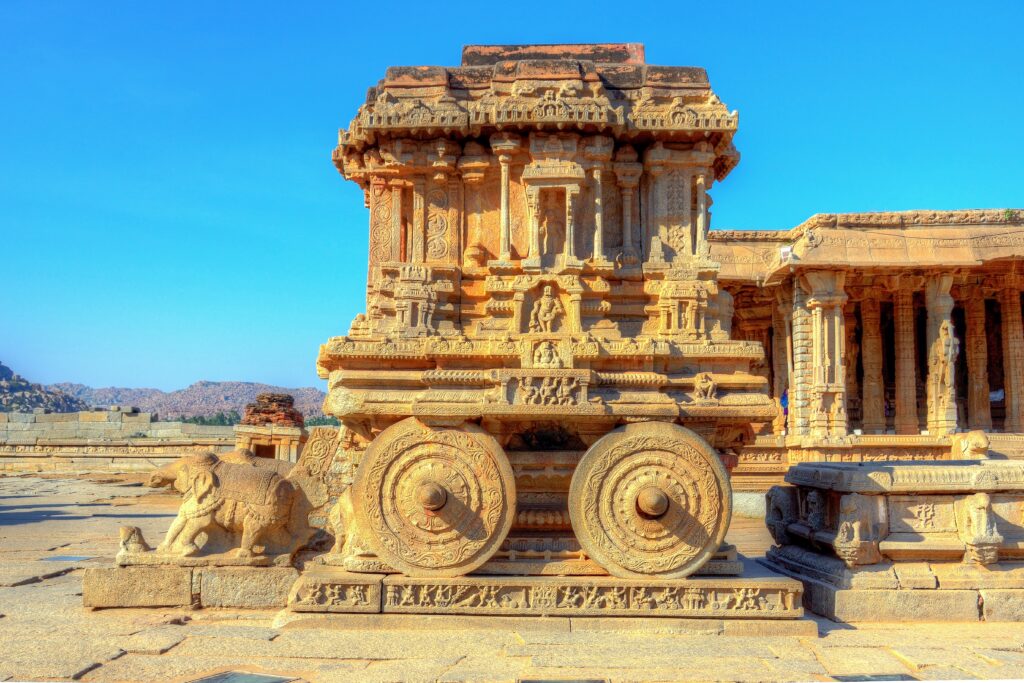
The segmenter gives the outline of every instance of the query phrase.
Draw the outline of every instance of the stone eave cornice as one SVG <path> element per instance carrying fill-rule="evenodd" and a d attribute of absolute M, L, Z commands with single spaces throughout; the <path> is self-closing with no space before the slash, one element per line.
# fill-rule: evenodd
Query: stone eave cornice
<path fill-rule="evenodd" d="M 917 210 L 890 212 L 867 212 L 863 213 L 815 214 L 792 230 L 799 235 L 812 228 L 839 228 L 851 230 L 869 230 L 881 228 L 909 228 L 918 227 L 986 225 L 995 224 L 1024 225 L 1024 209 L 976 209 L 943 211 L 939 210 Z"/>

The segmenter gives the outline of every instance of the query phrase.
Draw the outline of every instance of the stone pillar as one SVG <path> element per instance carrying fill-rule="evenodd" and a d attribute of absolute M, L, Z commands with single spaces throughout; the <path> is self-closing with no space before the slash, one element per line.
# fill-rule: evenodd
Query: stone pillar
<path fill-rule="evenodd" d="M 500 234 L 499 261 L 507 265 L 511 260 L 510 203 L 510 166 L 513 153 L 518 150 L 520 143 L 518 136 L 508 133 L 499 133 L 491 136 L 490 140 L 492 149 L 497 154 L 500 166 L 501 177 L 500 184 L 500 212 L 499 216 Z"/>
<path fill-rule="evenodd" d="M 426 224 L 425 179 L 421 176 L 417 176 L 413 182 L 413 209 L 412 251 L 411 263 L 422 264 L 425 260 L 425 228 Z"/>
<path fill-rule="evenodd" d="M 696 243 L 694 246 L 694 254 L 700 256 L 706 256 L 710 254 L 710 244 L 708 240 L 708 217 L 706 172 L 702 171 L 696 175 L 697 210 L 696 225 Z"/>
<path fill-rule="evenodd" d="M 637 160 L 638 156 L 634 148 L 625 144 L 616 152 L 613 167 L 617 182 L 621 190 L 622 216 L 622 252 L 617 259 L 619 267 L 636 265 L 639 261 L 633 234 L 633 204 L 643 167 Z"/>
<path fill-rule="evenodd" d="M 402 219 L 403 187 L 405 183 L 401 181 L 391 182 L 392 208 L 392 219 L 391 260 L 396 262 L 402 260 L 403 254 L 403 245 L 405 241 Z"/>
<path fill-rule="evenodd" d="M 964 302 L 966 329 L 965 349 L 968 374 L 968 424 L 971 429 L 992 430 L 992 422 L 989 396 L 987 340 L 986 329 L 986 308 L 984 294 L 980 287 L 969 290 Z"/>
<path fill-rule="evenodd" d="M 856 372 L 860 349 L 856 334 L 857 328 L 856 305 L 853 301 L 848 301 L 843 309 L 845 335 L 843 363 L 845 368 L 845 381 L 848 412 L 851 413 L 851 421 L 853 412 L 851 405 L 862 406 L 858 377 Z M 862 408 L 855 414 L 862 419 Z"/>
<path fill-rule="evenodd" d="M 809 409 L 813 370 L 811 355 L 812 340 L 811 335 L 811 315 L 806 303 L 809 295 L 801 283 L 797 282 L 793 285 L 791 328 L 792 362 L 791 382 L 789 388 L 789 409 L 788 434 L 800 436 L 810 433 Z"/>
<path fill-rule="evenodd" d="M 597 262 L 605 262 L 603 239 L 602 172 L 600 167 L 593 168 L 594 190 L 594 207 L 593 261 Z"/>
<path fill-rule="evenodd" d="M 920 430 L 917 410 L 916 385 L 915 328 L 913 297 L 913 291 L 905 286 L 895 290 L 893 297 L 895 332 L 895 383 L 896 387 L 895 430 L 897 434 L 919 434 Z"/>
<path fill-rule="evenodd" d="M 806 303 L 812 314 L 811 344 L 812 348 L 813 381 L 811 389 L 811 434 L 821 437 L 845 437 L 848 433 L 844 355 L 845 338 L 843 308 L 847 298 L 844 291 L 845 271 L 811 271 L 802 276 L 810 295 Z"/>
<path fill-rule="evenodd" d="M 526 190 L 527 204 L 529 223 L 529 253 L 527 258 L 522 264 L 524 268 L 541 268 L 540 217 L 540 188 L 530 185 Z"/>
<path fill-rule="evenodd" d="M 928 319 L 927 326 L 928 371 L 927 386 L 927 428 L 930 435 L 942 435 L 955 432 L 957 427 L 957 415 L 955 381 L 955 367 L 959 348 L 951 318 L 954 301 L 950 293 L 952 274 L 938 274 L 930 277 L 926 283 L 925 296 Z"/>
<path fill-rule="evenodd" d="M 1000 295 L 1000 303 L 1002 318 L 1003 353 L 1004 369 L 1004 383 L 1006 414 L 1004 432 L 1019 432 L 1024 430 L 1024 330 L 1020 297 L 1020 290 L 1015 287 L 1003 289 Z"/>
<path fill-rule="evenodd" d="M 883 434 L 886 426 L 884 399 L 883 355 L 880 322 L 880 302 L 873 293 L 869 293 L 861 302 L 860 307 L 861 314 L 863 386 L 861 408 L 863 433 Z"/>
<path fill-rule="evenodd" d="M 575 252 L 575 228 L 576 206 L 580 191 L 579 186 L 568 186 L 565 192 L 565 227 L 564 266 L 569 267 L 580 265 Z"/>
<path fill-rule="evenodd" d="M 773 383 L 772 387 L 773 397 L 780 412 L 773 424 L 773 434 L 782 435 L 786 429 L 786 423 L 785 416 L 782 412 L 781 401 L 789 386 L 789 377 L 792 365 L 792 350 L 790 342 L 790 323 L 792 308 L 791 296 L 781 288 L 776 294 L 776 305 L 772 307 L 772 347 Z"/>

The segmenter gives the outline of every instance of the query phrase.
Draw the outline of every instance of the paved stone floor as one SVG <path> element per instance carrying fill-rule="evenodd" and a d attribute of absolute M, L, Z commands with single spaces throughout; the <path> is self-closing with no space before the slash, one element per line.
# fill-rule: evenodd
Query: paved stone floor
<path fill-rule="evenodd" d="M 840 625 L 817 619 L 819 637 L 780 636 L 769 631 L 749 636 L 717 635 L 714 622 L 664 620 L 536 619 L 417 617 L 383 620 L 377 615 L 289 620 L 273 612 L 165 609 L 88 611 L 81 607 L 81 567 L 110 564 L 116 545 L 118 526 L 136 524 L 156 543 L 176 510 L 176 497 L 139 486 L 139 477 L 80 478 L 0 476 L 0 680 L 189 681 L 219 672 L 244 670 L 312 681 L 434 681 L 600 680 L 613 681 L 747 680 L 865 680 L 873 676 L 891 680 L 1000 679 L 1024 678 L 1024 630 L 1015 624 Z M 768 541 L 758 521 L 736 520 L 728 538 L 749 556 L 763 553 Z"/>

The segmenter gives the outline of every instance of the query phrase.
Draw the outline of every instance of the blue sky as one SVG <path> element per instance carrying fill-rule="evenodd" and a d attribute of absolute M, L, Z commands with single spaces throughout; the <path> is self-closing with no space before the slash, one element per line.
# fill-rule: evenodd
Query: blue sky
<path fill-rule="evenodd" d="M 816 212 L 1024 206 L 1024 54 L 1021 43 L 1024 3 L 1013 2 L 713 3 L 456 3 L 58 2 L 4 0 L 0 5 L 0 251 L 4 295 L 0 301 L 0 360 L 34 381 L 179 388 L 199 379 L 260 381 L 291 386 L 318 385 L 314 365 L 319 343 L 345 330 L 364 305 L 367 217 L 358 188 L 341 180 L 330 163 L 330 149 L 371 87 L 391 64 L 458 64 L 463 43 L 644 42 L 649 64 L 705 66 L 721 99 L 740 112 L 740 166 L 713 192 L 715 228 L 788 228 Z"/>

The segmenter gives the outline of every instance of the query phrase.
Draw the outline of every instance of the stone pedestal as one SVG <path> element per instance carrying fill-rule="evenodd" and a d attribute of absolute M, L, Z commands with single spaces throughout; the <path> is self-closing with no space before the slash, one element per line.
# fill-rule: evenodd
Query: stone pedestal
<path fill-rule="evenodd" d="M 765 565 L 803 581 L 806 608 L 838 621 L 878 620 L 887 621 L 1018 619 L 1024 599 L 1024 463 L 986 459 L 929 463 L 802 463 L 790 470 L 785 480 L 793 486 L 774 486 L 767 495 L 766 523 L 777 545 L 767 553 Z"/>

